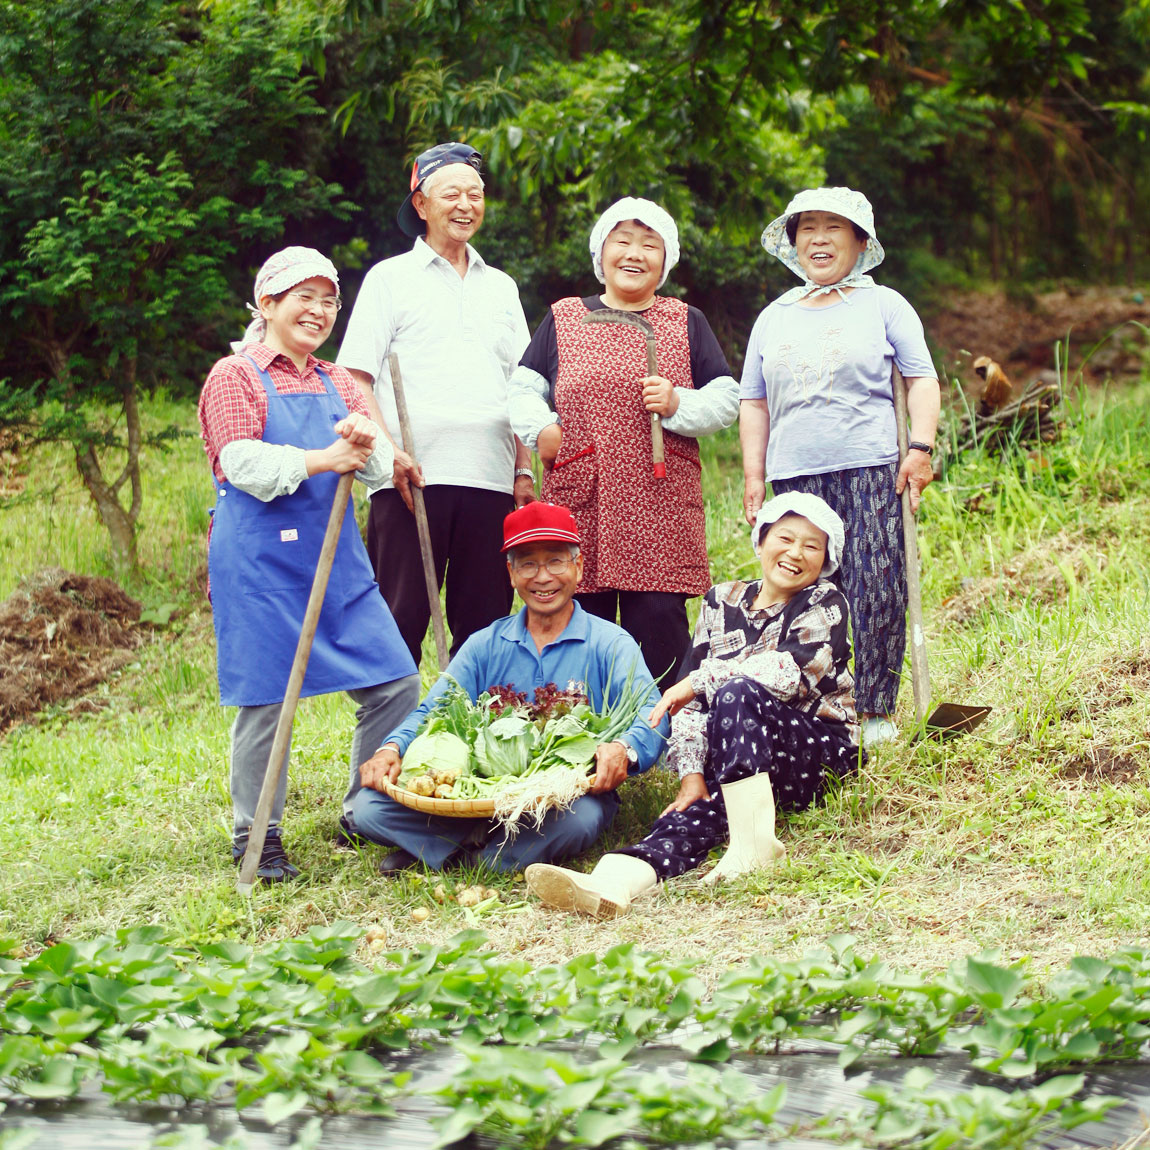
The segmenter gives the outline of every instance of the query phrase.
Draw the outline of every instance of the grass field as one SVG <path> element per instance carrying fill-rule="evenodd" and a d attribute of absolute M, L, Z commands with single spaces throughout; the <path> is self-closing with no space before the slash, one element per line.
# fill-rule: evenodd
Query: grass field
<path fill-rule="evenodd" d="M 527 900 L 522 880 L 485 876 L 504 901 L 482 916 L 431 896 L 437 881 L 413 873 L 388 881 L 376 873 L 379 850 L 340 854 L 332 849 L 352 719 L 345 698 L 306 699 L 297 714 L 285 837 L 306 878 L 239 899 L 231 860 L 226 762 L 228 715 L 216 703 L 213 631 L 203 590 L 204 538 L 212 492 L 198 437 L 144 459 L 143 583 L 132 590 L 149 607 L 178 606 L 171 623 L 98 693 L 93 713 L 51 712 L 0 737 L 0 775 L 6 790 L 0 833 L 6 876 L 0 903 L 0 932 L 31 951 L 54 939 L 89 936 L 135 923 L 160 923 L 175 941 L 271 940 L 342 919 L 385 928 L 389 946 L 441 941 L 468 925 L 481 926 L 498 952 L 543 964 L 631 939 L 674 958 L 704 957 L 704 977 L 754 953 L 797 954 L 838 932 L 855 935 L 859 952 L 925 971 L 989 947 L 1046 971 L 1076 953 L 1102 954 L 1147 936 L 1150 925 L 1150 638 L 1150 430 L 1147 384 L 1069 399 L 1063 438 L 1036 451 L 966 456 L 927 492 L 919 530 L 935 700 L 989 703 L 995 712 L 975 735 L 948 745 L 897 743 L 875 753 L 862 775 L 819 808 L 781 822 L 786 862 L 716 893 L 684 876 L 614 924 L 596 924 L 542 909 Z M 48 565 L 106 574 L 105 536 L 65 454 L 44 450 L 22 460 L 24 491 L 0 516 L 0 598 L 9 594 L 22 576 Z M 705 442 L 704 477 L 714 578 L 754 573 L 741 516 L 737 436 L 732 432 Z M 626 785 L 623 811 L 605 847 L 640 837 L 675 786 L 663 771 Z M 147 418 L 194 429 L 194 404 L 158 399 Z M 909 679 L 900 702 L 900 718 L 911 723 Z M 448 891 L 476 876 L 448 871 Z"/>

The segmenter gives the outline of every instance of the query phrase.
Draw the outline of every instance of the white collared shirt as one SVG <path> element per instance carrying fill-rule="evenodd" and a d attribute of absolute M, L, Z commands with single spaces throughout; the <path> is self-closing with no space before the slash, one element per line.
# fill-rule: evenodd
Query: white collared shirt
<path fill-rule="evenodd" d="M 349 319 L 337 361 L 342 366 L 367 373 L 375 379 L 374 393 L 393 440 L 402 443 L 387 358 L 393 351 L 398 357 L 417 455 L 428 484 L 449 484 L 510 493 L 514 482 L 515 444 L 509 421 L 507 380 L 529 342 L 529 333 L 515 282 L 508 275 L 486 264 L 476 250 L 468 245 L 468 268 L 464 277 L 419 237 L 410 252 L 377 263 L 367 273 Z M 391 487 L 390 478 L 378 486 Z"/>

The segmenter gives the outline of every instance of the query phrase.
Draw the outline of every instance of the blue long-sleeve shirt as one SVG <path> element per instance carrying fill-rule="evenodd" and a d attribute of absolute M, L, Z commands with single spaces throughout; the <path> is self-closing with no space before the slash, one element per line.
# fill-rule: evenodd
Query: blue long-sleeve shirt
<path fill-rule="evenodd" d="M 631 636 L 619 626 L 587 613 L 576 601 L 571 619 L 559 637 L 539 651 L 526 626 L 526 610 L 499 620 L 468 638 L 420 704 L 383 742 L 397 744 L 404 755 L 426 715 L 455 679 L 474 702 L 488 687 L 507 684 L 531 697 L 535 688 L 554 682 L 559 689 L 576 689 L 587 695 L 593 708 L 598 711 L 617 697 L 631 675 L 633 689 L 649 688 L 650 698 L 630 728 L 619 739 L 638 751 L 637 771 L 645 771 L 658 759 L 671 728 L 666 716 L 655 730 L 647 720 L 660 695 L 646 667 L 639 648 Z"/>

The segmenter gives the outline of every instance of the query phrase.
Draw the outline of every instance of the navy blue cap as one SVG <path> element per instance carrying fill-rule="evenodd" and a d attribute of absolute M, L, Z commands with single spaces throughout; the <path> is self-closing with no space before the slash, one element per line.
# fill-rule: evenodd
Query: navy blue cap
<path fill-rule="evenodd" d="M 412 203 L 412 197 L 426 178 L 440 168 L 451 164 L 462 163 L 472 166 L 477 172 L 481 169 L 482 155 L 470 145 L 458 142 L 449 142 L 436 145 L 420 154 L 414 162 L 411 177 L 410 191 L 397 214 L 397 221 L 401 230 L 412 238 L 423 236 L 426 230 L 426 224 L 419 216 Z"/>

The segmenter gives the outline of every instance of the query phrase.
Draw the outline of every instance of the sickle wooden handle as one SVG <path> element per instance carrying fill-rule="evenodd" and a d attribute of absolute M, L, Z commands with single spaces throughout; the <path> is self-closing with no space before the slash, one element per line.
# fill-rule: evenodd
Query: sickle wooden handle
<path fill-rule="evenodd" d="M 662 425 L 660 415 L 656 412 L 650 412 L 651 423 L 653 478 L 658 479 L 666 479 L 666 471 Z M 646 333 L 647 344 L 648 375 L 653 376 L 657 374 L 657 365 L 655 339 L 653 333 Z"/>

